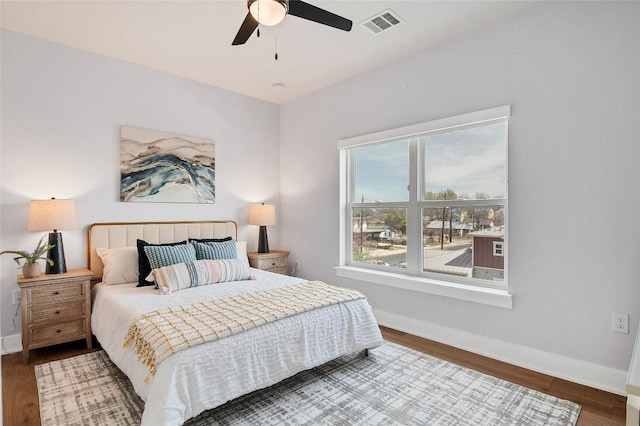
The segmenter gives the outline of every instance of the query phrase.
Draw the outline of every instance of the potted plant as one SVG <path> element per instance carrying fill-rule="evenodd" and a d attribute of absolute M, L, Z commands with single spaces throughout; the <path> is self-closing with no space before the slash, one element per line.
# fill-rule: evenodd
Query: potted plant
<path fill-rule="evenodd" d="M 49 263 L 52 267 L 55 263 L 50 259 L 42 255 L 55 246 L 56 245 L 44 244 L 43 240 L 47 235 L 46 233 L 40 240 L 36 248 L 31 252 L 15 250 L 8 250 L 0 252 L 0 255 L 7 254 L 12 254 L 17 255 L 13 260 L 20 265 L 20 260 L 24 260 L 24 264 L 21 265 L 24 278 L 34 278 L 39 276 L 41 271 L 40 265 L 37 261 L 42 259 Z"/>

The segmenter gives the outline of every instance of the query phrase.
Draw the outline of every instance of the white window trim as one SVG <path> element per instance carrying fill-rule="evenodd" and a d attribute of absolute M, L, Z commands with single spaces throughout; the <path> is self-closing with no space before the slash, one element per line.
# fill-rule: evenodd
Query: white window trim
<path fill-rule="evenodd" d="M 404 289 L 483 304 L 509 309 L 513 308 L 513 295 L 509 294 L 507 290 L 487 287 L 474 286 L 452 282 L 448 282 L 422 277 L 415 277 L 403 274 L 377 270 L 367 269 L 351 266 L 336 266 L 336 272 L 337 276 L 391 287 Z"/>
<path fill-rule="evenodd" d="M 351 249 L 345 242 L 350 241 L 351 223 L 351 213 L 345 214 L 348 204 L 349 188 L 347 188 L 347 155 L 346 148 L 375 144 L 400 138 L 408 138 L 427 132 L 440 131 L 459 126 L 475 124 L 507 118 L 512 114 L 510 105 L 498 107 L 394 129 L 339 140 L 337 145 L 340 150 L 340 184 L 339 197 L 340 217 L 339 230 L 340 234 L 339 263 L 335 270 L 338 276 L 377 284 L 447 297 L 510 309 L 513 307 L 513 295 L 508 292 L 508 288 L 494 288 L 440 280 L 427 277 L 404 274 L 391 271 L 357 267 L 348 264 L 348 255 Z M 410 164 L 410 181 L 412 185 L 417 182 L 415 165 Z M 407 216 L 408 234 L 410 221 Z M 418 202 L 410 199 L 409 204 Z M 505 273 L 507 260 L 505 256 Z"/>
<path fill-rule="evenodd" d="M 505 257 L 504 256 L 504 242 L 502 241 L 493 241 L 493 256 Z M 500 251 L 499 254 L 496 250 L 497 246 L 500 246 Z"/>
<path fill-rule="evenodd" d="M 364 135 L 347 138 L 339 140 L 337 146 L 341 149 L 378 143 L 400 138 L 407 139 L 427 132 L 442 131 L 456 127 L 468 125 L 479 124 L 485 122 L 508 118 L 511 113 L 511 109 L 510 105 L 507 105 L 493 108 L 441 119 L 434 120 L 427 122 Z"/>

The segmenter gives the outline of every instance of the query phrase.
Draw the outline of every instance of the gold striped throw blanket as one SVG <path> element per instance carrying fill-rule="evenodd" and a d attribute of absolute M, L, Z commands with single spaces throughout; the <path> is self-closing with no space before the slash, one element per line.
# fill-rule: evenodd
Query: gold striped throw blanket
<path fill-rule="evenodd" d="M 172 354 L 192 346 L 219 339 L 250 329 L 263 324 L 317 308 L 357 299 L 365 297 L 356 290 L 333 286 L 320 281 L 309 281 L 295 285 L 243 294 L 221 299 L 215 299 L 180 307 L 153 311 L 143 315 L 131 324 L 122 346 L 127 347 L 133 344 L 133 349 L 142 363 L 149 367 L 150 375 L 144 382 L 150 381 L 150 376 L 155 374 L 159 363 Z"/>

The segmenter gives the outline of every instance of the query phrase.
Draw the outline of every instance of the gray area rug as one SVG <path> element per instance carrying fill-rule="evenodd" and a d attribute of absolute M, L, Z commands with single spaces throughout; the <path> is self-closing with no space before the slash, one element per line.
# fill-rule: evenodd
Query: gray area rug
<path fill-rule="evenodd" d="M 580 411 L 579 405 L 483 374 L 386 341 L 382 347 L 371 350 L 368 358 L 361 353 L 344 356 L 319 367 L 301 373 L 276 385 L 239 398 L 188 421 L 188 426 L 219 425 L 475 425 L 575 425 Z M 144 405 L 125 376 L 111 362 L 103 350 L 71 358 L 35 366 L 40 402 L 42 425 L 139 425 Z"/>

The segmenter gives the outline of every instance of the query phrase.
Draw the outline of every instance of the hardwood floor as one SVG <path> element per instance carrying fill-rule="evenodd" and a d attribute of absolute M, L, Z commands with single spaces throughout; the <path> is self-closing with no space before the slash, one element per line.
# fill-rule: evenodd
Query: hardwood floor
<path fill-rule="evenodd" d="M 442 344 L 388 328 L 381 327 L 385 339 L 463 366 L 470 368 L 564 399 L 570 400 L 582 406 L 577 426 L 602 426 L 625 425 L 625 405 L 626 401 L 624 397 L 580 385 L 464 351 Z M 29 365 L 22 365 L 20 353 L 5 355 L 2 358 L 3 425 L 8 426 L 26 425 L 33 426 L 40 425 L 39 406 L 34 369 L 34 365 L 74 356 L 89 352 L 83 341 L 70 343 L 32 351 Z M 100 349 L 97 343 L 94 350 Z"/>

